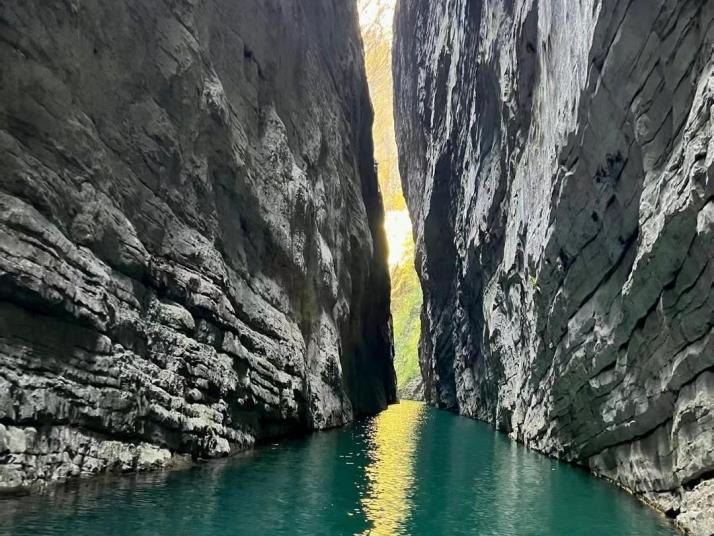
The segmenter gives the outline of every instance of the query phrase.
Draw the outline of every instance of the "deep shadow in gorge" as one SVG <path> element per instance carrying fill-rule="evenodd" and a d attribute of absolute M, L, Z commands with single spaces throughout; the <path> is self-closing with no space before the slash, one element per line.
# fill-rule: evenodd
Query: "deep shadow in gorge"
<path fill-rule="evenodd" d="M 394 365 L 397 378 L 398 393 L 401 399 L 421 400 L 423 396 L 421 377 L 418 360 L 418 346 L 420 335 L 420 312 L 422 300 L 421 288 L 415 270 L 415 251 L 411 223 L 402 190 L 398 166 L 393 110 L 394 92 L 392 80 L 392 28 L 395 0 L 359 0 L 360 25 L 365 51 L 365 65 L 371 100 L 374 111 L 373 135 L 375 150 L 375 164 L 378 170 L 378 180 L 385 205 L 385 220 L 384 225 L 389 245 L 389 262 L 391 285 L 390 297 L 394 343 Z"/>

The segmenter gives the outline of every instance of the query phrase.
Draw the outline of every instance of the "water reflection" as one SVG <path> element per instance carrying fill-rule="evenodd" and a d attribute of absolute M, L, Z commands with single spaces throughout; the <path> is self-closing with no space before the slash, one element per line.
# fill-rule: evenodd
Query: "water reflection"
<path fill-rule="evenodd" d="M 0 536 L 313 536 L 370 535 L 451 536 L 673 536 L 671 525 L 624 493 L 569 466 L 538 455 L 510 441 L 486 425 L 410 402 L 402 402 L 374 418 L 337 430 L 262 447 L 246 455 L 216 463 L 202 464 L 183 471 L 124 477 L 94 479 L 13 501 L 0 500 Z"/>
<path fill-rule="evenodd" d="M 378 536 L 387 536 L 405 533 L 404 529 L 412 506 L 411 494 L 415 476 L 415 463 L 416 449 L 426 406 L 417 402 L 403 401 L 399 412 L 383 412 L 369 424 L 366 432 L 369 449 L 369 463 L 365 469 L 368 482 L 367 492 L 361 500 L 367 518 L 373 526 L 363 533 Z"/>

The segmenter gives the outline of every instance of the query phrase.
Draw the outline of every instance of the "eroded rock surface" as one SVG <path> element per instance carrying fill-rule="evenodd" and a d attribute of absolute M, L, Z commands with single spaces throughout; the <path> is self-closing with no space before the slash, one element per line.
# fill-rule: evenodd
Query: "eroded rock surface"
<path fill-rule="evenodd" d="M 401 400 L 424 401 L 424 381 L 420 378 L 413 378 L 408 381 L 400 388 L 398 388 L 398 395 Z"/>
<path fill-rule="evenodd" d="M 654 502 L 693 534 L 714 534 L 714 168 L 714 57 L 714 2 L 706 0 L 607 1 L 533 0 L 401 0 L 397 10 L 394 59 L 397 131 L 401 173 L 417 241 L 417 263 L 424 292 L 420 357 L 427 401 L 491 423 L 535 449 L 585 466 Z"/>
<path fill-rule="evenodd" d="M 372 163 L 371 113 L 354 4 L 335 0 L 81 1 L 10 0 L 0 4 L 0 488 L 5 490 L 81 474 L 161 467 L 184 457 L 219 457 L 247 447 L 263 437 L 343 424 L 357 414 L 376 412 L 395 398 L 382 204 Z"/>

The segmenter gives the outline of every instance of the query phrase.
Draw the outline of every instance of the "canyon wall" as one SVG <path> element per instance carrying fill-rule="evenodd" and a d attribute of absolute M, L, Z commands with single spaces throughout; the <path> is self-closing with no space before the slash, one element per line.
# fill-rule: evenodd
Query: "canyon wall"
<path fill-rule="evenodd" d="M 265 438 L 340 425 L 357 415 L 377 412 L 395 398 L 383 209 L 373 163 L 372 120 L 355 4 L 338 0 L 164 0 L 7 0 L 0 5 L 0 488 L 6 491 L 78 475 L 157 468 L 186 459 L 228 455 Z"/>
<path fill-rule="evenodd" d="M 401 175 L 417 243 L 417 265 L 424 294 L 420 359 L 427 401 L 491 423 L 534 449 L 584 466 L 650 500 L 693 534 L 714 534 L 714 147 L 713 1 L 696 0 L 621 1 L 617 0 L 401 0 L 397 7 L 394 51 L 395 109 Z"/>

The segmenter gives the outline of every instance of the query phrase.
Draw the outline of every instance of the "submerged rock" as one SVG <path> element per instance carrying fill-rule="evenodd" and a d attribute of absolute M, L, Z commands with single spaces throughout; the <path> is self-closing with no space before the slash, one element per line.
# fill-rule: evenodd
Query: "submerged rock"
<path fill-rule="evenodd" d="M 696 535 L 714 533 L 714 291 L 714 154 L 712 106 L 714 102 L 714 2 L 677 0 L 649 2 L 530 0 L 472 2 L 467 0 L 401 1 L 397 7 L 394 58 L 397 132 L 402 179 L 417 239 L 417 262 L 424 294 L 420 356 L 427 401 L 491 423 L 535 449 L 585 466 L 652 501 Z"/>
<path fill-rule="evenodd" d="M 146 2 L 138 0 L 97 2 L 10 0 L 0 6 L 0 423 L 0 488 L 6 489 L 107 470 L 140 470 L 165 465 L 181 457 L 222 457 L 270 436 L 343 424 L 358 414 L 374 413 L 395 400 L 383 210 L 373 165 L 370 109 L 355 7 L 349 3 L 325 1 L 230 0 Z"/>

